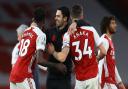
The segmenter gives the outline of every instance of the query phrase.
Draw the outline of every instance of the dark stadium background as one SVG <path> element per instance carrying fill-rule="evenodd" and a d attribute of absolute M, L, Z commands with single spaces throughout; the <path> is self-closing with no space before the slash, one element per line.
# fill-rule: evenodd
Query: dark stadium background
<path fill-rule="evenodd" d="M 54 22 L 53 17 L 55 16 L 56 8 L 60 6 L 66 6 L 70 8 L 71 8 L 71 6 L 75 4 L 79 4 L 83 5 L 84 9 L 85 19 L 95 26 L 100 35 L 99 28 L 99 26 L 100 22 L 103 17 L 104 16 L 111 15 L 115 15 L 117 19 L 118 23 L 117 32 L 113 38 L 116 50 L 116 56 L 117 66 L 121 77 L 126 86 L 128 86 L 128 72 L 127 67 L 128 61 L 128 10 L 128 1 L 126 0 L 0 0 L 0 89 L 9 89 L 9 80 L 8 80 L 11 68 L 11 53 L 13 48 L 17 42 L 16 29 L 19 25 L 24 23 L 25 24 L 29 25 L 31 21 L 33 9 L 39 6 L 43 7 L 46 11 L 47 16 L 46 17 L 46 27 L 48 28 L 53 26 L 54 25 L 53 21 Z M 45 82 L 46 80 L 47 72 L 41 71 L 40 74 L 40 82 L 42 85 L 42 89 L 45 89 Z"/>

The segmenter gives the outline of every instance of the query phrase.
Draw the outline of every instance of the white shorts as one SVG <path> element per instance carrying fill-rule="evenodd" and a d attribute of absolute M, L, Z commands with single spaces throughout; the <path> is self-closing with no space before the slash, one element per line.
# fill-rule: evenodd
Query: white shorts
<path fill-rule="evenodd" d="M 34 80 L 31 78 L 26 78 L 23 82 L 19 83 L 14 83 L 10 82 L 10 89 L 36 89 Z"/>
<path fill-rule="evenodd" d="M 99 89 L 98 77 L 94 77 L 96 78 L 92 78 L 87 80 L 82 81 L 76 80 L 76 82 L 75 89 Z"/>
<path fill-rule="evenodd" d="M 102 88 L 105 89 L 118 89 L 115 84 L 105 83 L 104 87 Z"/>

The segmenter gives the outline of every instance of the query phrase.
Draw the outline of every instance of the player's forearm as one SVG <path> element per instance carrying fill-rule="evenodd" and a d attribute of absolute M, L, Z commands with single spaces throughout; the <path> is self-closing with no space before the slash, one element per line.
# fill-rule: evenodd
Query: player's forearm
<path fill-rule="evenodd" d="M 105 54 L 100 53 L 100 54 L 96 56 L 97 60 L 99 61 L 104 58 Z"/>
<path fill-rule="evenodd" d="M 37 57 L 37 63 L 40 65 L 47 67 L 55 67 L 56 63 L 53 63 L 48 61 L 44 59 L 42 53 L 43 55 L 43 51 L 42 50 L 38 50 L 36 54 L 37 54 L 36 59 Z"/>
<path fill-rule="evenodd" d="M 103 45 L 102 44 L 99 46 L 100 52 L 98 56 L 97 54 L 97 60 L 99 60 L 103 59 L 106 55 L 107 53 Z"/>
<path fill-rule="evenodd" d="M 99 61 L 104 58 L 104 56 L 107 54 L 100 52 L 96 57 L 98 61 Z"/>
<path fill-rule="evenodd" d="M 121 82 L 116 85 L 118 89 L 126 89 L 123 83 L 124 82 Z"/>
<path fill-rule="evenodd" d="M 65 61 L 68 55 L 69 51 L 69 47 L 65 47 L 60 51 L 62 52 L 58 52 L 54 51 L 53 54 L 53 55 L 58 61 L 63 62 Z"/>
<path fill-rule="evenodd" d="M 58 61 L 63 62 L 64 62 L 66 58 L 63 54 L 62 52 L 58 52 L 54 51 L 53 55 Z"/>

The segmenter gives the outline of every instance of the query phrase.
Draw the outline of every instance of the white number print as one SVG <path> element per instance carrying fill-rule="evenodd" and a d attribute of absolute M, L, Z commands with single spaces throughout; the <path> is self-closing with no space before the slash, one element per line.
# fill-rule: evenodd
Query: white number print
<path fill-rule="evenodd" d="M 77 58 L 75 55 L 75 60 L 80 61 L 82 58 L 82 54 L 85 55 L 89 55 L 89 58 L 91 58 L 92 51 L 90 46 L 88 46 L 88 39 L 85 39 L 84 45 L 84 49 L 82 53 L 81 49 L 79 49 L 80 43 L 80 41 L 73 42 L 72 45 L 72 46 L 76 46 L 75 53 L 76 51 L 79 55 Z"/>
<path fill-rule="evenodd" d="M 21 41 L 21 43 L 19 55 L 21 56 L 25 56 L 28 50 L 28 46 L 30 45 L 30 40 L 28 39 L 24 40 L 23 38 Z"/>

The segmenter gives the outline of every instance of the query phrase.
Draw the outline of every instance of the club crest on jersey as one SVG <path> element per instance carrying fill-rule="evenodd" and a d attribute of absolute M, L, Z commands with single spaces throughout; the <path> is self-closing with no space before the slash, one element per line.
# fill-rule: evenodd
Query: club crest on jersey
<path fill-rule="evenodd" d="M 115 59 L 115 51 L 112 50 L 110 53 L 110 54 L 112 57 L 112 59 Z"/>

